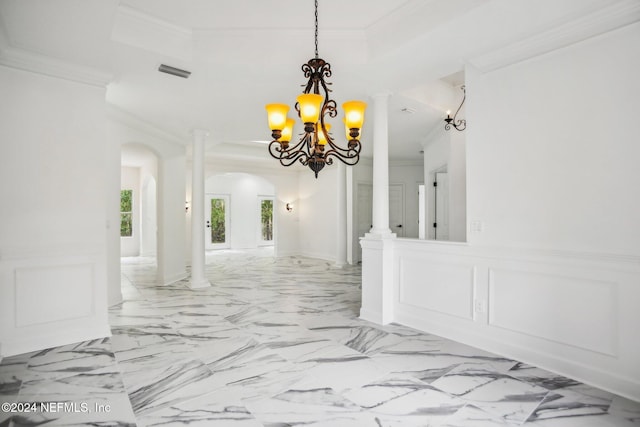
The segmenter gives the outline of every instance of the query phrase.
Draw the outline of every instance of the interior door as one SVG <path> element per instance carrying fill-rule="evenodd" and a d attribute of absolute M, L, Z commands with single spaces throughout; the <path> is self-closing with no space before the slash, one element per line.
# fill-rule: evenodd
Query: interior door
<path fill-rule="evenodd" d="M 362 237 L 371 230 L 372 224 L 372 185 L 370 184 L 359 183 L 357 187 L 357 236 Z M 358 240 L 354 245 L 356 258 L 355 262 L 362 260 L 362 250 Z"/>
<path fill-rule="evenodd" d="M 425 184 L 419 184 L 418 189 L 418 219 L 419 239 L 426 239 L 426 223 L 425 200 Z"/>
<path fill-rule="evenodd" d="M 448 177 L 448 173 L 444 172 L 439 172 L 435 174 L 435 207 L 434 232 L 435 240 L 449 240 L 449 198 Z"/>
<path fill-rule="evenodd" d="M 205 250 L 230 248 L 229 205 L 229 195 L 205 195 Z"/>
<path fill-rule="evenodd" d="M 392 232 L 396 233 L 397 237 L 404 237 L 404 188 L 403 184 L 391 184 L 389 187 L 389 226 Z"/>

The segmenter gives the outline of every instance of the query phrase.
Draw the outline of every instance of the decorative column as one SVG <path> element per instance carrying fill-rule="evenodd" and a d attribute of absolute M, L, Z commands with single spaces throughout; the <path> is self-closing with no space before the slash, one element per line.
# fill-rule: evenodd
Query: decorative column
<path fill-rule="evenodd" d="M 360 312 L 360 318 L 380 324 L 386 324 L 394 321 L 393 306 L 394 291 L 393 284 L 393 248 L 396 235 L 392 233 L 389 227 L 388 121 L 388 99 L 391 93 L 383 93 L 373 97 L 374 102 L 373 167 L 373 206 L 372 217 L 373 227 L 360 242 L 362 249 L 362 304 Z"/>
<path fill-rule="evenodd" d="M 337 244 L 336 251 L 336 267 L 343 267 L 347 262 L 347 211 L 346 188 L 346 166 L 342 162 L 338 162 L 337 175 L 338 173 L 337 186 L 337 207 L 336 240 Z"/>
<path fill-rule="evenodd" d="M 391 93 L 383 93 L 374 96 L 373 151 L 373 172 L 372 217 L 373 227 L 369 233 L 381 237 L 388 237 L 395 236 L 391 231 L 389 225 L 389 169 L 388 146 L 388 99 Z"/>
<path fill-rule="evenodd" d="M 192 154 L 193 158 L 192 165 L 192 183 L 191 206 L 191 274 L 190 287 L 193 289 L 202 288 L 211 286 L 205 275 L 205 259 L 204 226 L 205 223 L 204 212 L 204 147 L 206 138 L 209 134 L 206 130 L 196 129 L 191 132 L 193 139 Z"/>

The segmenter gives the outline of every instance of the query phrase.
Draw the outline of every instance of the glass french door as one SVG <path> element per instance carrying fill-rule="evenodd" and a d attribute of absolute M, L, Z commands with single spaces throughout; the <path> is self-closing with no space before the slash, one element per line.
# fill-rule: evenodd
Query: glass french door
<path fill-rule="evenodd" d="M 229 208 L 229 195 L 205 195 L 205 249 L 224 249 L 230 247 L 229 232 L 229 219 L 230 215 Z"/>
<path fill-rule="evenodd" d="M 259 231 L 260 233 L 258 241 L 260 246 L 268 246 L 274 244 L 274 197 L 259 197 L 259 208 L 260 218 Z"/>

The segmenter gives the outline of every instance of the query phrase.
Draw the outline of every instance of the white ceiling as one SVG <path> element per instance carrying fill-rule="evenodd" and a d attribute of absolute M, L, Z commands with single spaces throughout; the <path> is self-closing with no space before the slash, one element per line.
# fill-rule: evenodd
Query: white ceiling
<path fill-rule="evenodd" d="M 264 103 L 283 102 L 291 105 L 305 82 L 300 66 L 314 56 L 314 19 L 313 0 L 57 0 L 0 0 L 0 48 L 21 50 L 111 74 L 106 97 L 109 105 L 189 143 L 189 129 L 202 128 L 210 130 L 209 152 L 213 155 L 245 149 L 267 156 L 266 147 L 250 141 L 269 139 Z M 518 49 L 541 34 L 549 34 L 557 28 L 580 30 L 583 38 L 593 34 L 572 23 L 589 23 L 606 10 L 639 2 L 632 0 L 319 0 L 319 55 L 332 64 L 333 97 L 339 104 L 349 99 L 370 100 L 377 93 L 390 92 L 389 113 L 390 156 L 397 159 L 418 159 L 427 135 L 434 127 L 443 126 L 444 111 L 457 108 L 462 93 L 455 87 L 464 81 L 463 67 L 480 57 L 479 64 L 496 52 Z M 187 80 L 156 71 L 161 62 L 193 72 Z M 371 107 L 362 137 L 365 155 L 371 155 Z M 562 36 L 557 36 L 557 47 L 562 45 Z"/>

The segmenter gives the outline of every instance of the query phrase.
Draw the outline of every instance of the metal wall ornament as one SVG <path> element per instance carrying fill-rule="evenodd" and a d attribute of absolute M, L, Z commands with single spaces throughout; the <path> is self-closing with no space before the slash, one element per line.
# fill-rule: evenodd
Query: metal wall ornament
<path fill-rule="evenodd" d="M 453 118 L 450 117 L 450 111 L 447 111 L 447 118 L 444 119 L 447 124 L 445 126 L 445 130 L 450 130 L 452 126 L 458 131 L 462 131 L 466 129 L 466 119 L 461 119 L 457 120 L 457 115 L 464 103 L 466 98 L 466 90 L 465 85 L 461 85 L 461 89 L 463 92 L 463 99 L 460 105 L 456 111 Z"/>
<path fill-rule="evenodd" d="M 273 138 L 268 147 L 269 153 L 284 166 L 290 166 L 297 161 L 313 170 L 316 178 L 325 165 L 332 165 L 335 158 L 350 166 L 358 164 L 361 148 L 360 133 L 364 120 L 365 103 L 361 101 L 348 101 L 342 104 L 345 114 L 344 120 L 347 143 L 346 148 L 337 145 L 330 132 L 331 126 L 325 119 L 337 117 L 337 103 L 328 96 L 331 91 L 328 87 L 329 83 L 324 79 L 332 76 L 331 64 L 318 57 L 318 0 L 315 0 L 315 56 L 301 67 L 307 81 L 302 94 L 297 97 L 297 101 L 294 108 L 304 125 L 304 132 L 297 143 L 291 143 L 295 121 L 287 116 L 289 106 L 285 104 L 266 104 L 269 125 Z"/>

